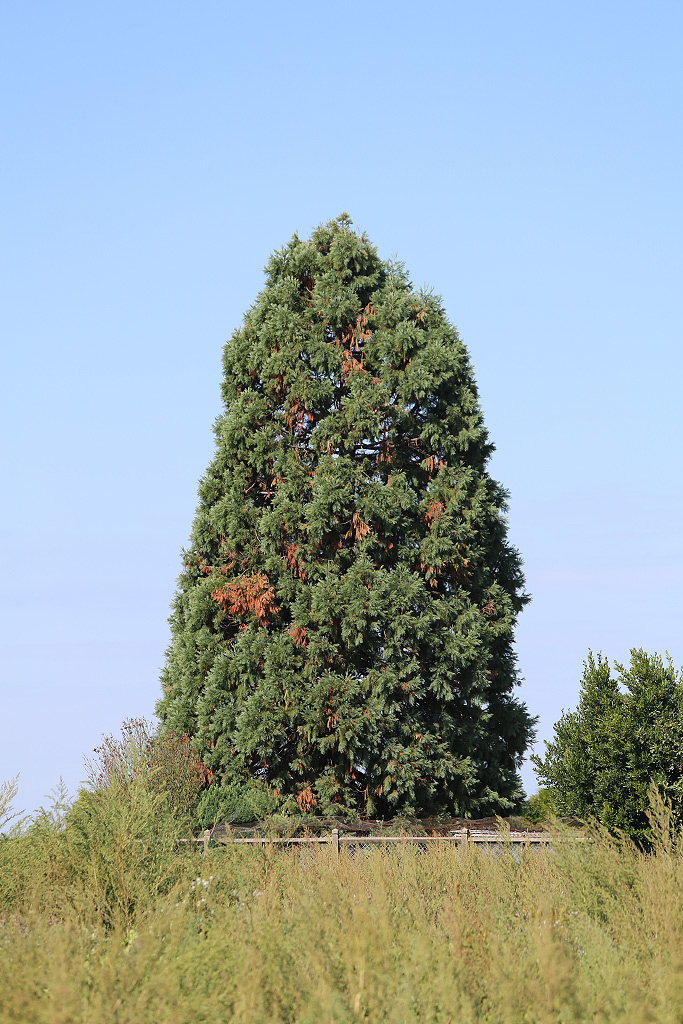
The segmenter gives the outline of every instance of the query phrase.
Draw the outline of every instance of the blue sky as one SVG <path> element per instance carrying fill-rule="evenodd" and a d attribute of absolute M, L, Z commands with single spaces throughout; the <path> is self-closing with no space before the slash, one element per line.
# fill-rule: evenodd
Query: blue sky
<path fill-rule="evenodd" d="M 540 720 L 538 738 L 549 737 L 562 708 L 574 707 L 588 648 L 622 661 L 634 645 L 682 659 L 681 315 L 683 7 L 674 2 L 474 3 L 279 4 L 79 2 L 6 4 L 0 14 L 2 406 L 3 493 L 0 522 L 3 562 L 0 621 L 3 729 L 0 780 L 21 772 L 20 806 L 35 809 L 62 775 L 72 792 L 83 777 L 82 758 L 126 716 L 152 715 L 168 635 L 167 614 L 196 502 L 196 485 L 212 454 L 211 424 L 219 411 L 220 350 L 261 287 L 265 259 L 291 236 L 347 210 L 383 254 L 404 260 L 416 285 L 433 285 L 469 347 L 495 452 L 491 472 L 510 490 L 510 537 L 522 552 L 532 599 L 517 630 L 523 697 Z M 532 771 L 524 770 L 527 791 L 537 788 Z"/>

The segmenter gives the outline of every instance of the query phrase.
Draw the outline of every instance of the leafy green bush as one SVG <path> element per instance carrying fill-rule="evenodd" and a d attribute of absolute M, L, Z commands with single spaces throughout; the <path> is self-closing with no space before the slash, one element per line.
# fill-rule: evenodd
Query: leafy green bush
<path fill-rule="evenodd" d="M 196 818 L 201 829 L 210 828 L 220 822 L 235 824 L 268 818 L 278 810 L 280 803 L 273 795 L 272 790 L 264 784 L 259 785 L 255 780 L 249 784 L 239 785 L 232 784 L 214 785 L 203 792 L 198 804 Z M 291 810 L 299 811 L 295 804 Z"/>
<path fill-rule="evenodd" d="M 526 819 L 534 824 L 542 824 L 551 820 L 553 816 L 557 814 L 553 792 L 550 788 L 541 788 L 538 792 L 530 797 L 523 806 L 523 814 Z"/>
<path fill-rule="evenodd" d="M 651 827 L 648 817 L 650 791 L 652 787 L 671 804 L 673 826 L 678 827 L 683 820 L 683 670 L 676 672 L 670 658 L 665 663 L 660 656 L 633 649 L 629 668 L 615 663 L 616 674 L 612 675 L 609 663 L 599 655 L 596 662 L 591 652 L 585 664 L 578 707 L 574 712 L 565 712 L 554 727 L 554 739 L 546 744 L 545 759 L 533 754 L 531 759 L 540 782 L 550 789 L 558 813 L 586 819 L 593 817 L 612 831 L 622 831 L 647 847 L 651 840 Z"/>

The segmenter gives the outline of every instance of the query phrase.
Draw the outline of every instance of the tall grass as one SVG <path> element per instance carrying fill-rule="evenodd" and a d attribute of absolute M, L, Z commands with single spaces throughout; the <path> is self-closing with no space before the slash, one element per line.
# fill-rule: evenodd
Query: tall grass
<path fill-rule="evenodd" d="M 664 807 L 655 815 L 656 849 L 648 854 L 598 833 L 590 844 L 558 839 L 552 851 L 506 850 L 497 855 L 435 844 L 420 855 L 409 846 L 336 857 L 330 848 L 232 847 L 211 849 L 204 858 L 195 846 L 179 843 L 182 828 L 159 797 L 134 780 L 123 801 L 115 788 L 45 812 L 33 825 L 0 841 L 0 1021 L 25 1024 L 181 1024 L 185 1022 L 264 1024 L 372 1021 L 396 1024 L 491 1021 L 502 1024 L 604 1022 L 672 1024 L 683 1019 L 683 848 L 670 838 Z"/>

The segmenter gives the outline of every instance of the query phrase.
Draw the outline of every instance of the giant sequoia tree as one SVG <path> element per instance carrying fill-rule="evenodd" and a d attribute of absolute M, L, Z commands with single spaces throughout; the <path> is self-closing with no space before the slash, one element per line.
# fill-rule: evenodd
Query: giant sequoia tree
<path fill-rule="evenodd" d="M 216 454 L 199 486 L 200 500 L 171 618 L 172 635 L 157 713 L 169 726 L 191 734 L 217 785 L 236 791 L 259 791 L 284 810 L 368 814 L 451 813 L 475 816 L 510 810 L 522 796 L 518 769 L 533 728 L 527 709 L 515 696 L 514 622 L 526 599 L 519 555 L 506 539 L 505 492 L 488 474 L 489 442 L 466 349 L 435 295 L 414 291 L 401 264 L 382 262 L 365 235 L 357 235 L 345 214 L 302 240 L 295 236 L 267 265 L 265 287 L 224 349 L 222 391 L 225 409 L 215 425 Z"/>

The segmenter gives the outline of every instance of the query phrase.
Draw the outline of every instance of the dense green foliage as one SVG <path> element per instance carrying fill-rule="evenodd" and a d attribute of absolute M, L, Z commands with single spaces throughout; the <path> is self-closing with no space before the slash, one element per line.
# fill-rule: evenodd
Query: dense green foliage
<path fill-rule="evenodd" d="M 530 796 L 523 806 L 522 812 L 525 818 L 534 824 L 541 824 L 551 821 L 553 816 L 557 814 L 554 797 L 553 790 L 546 788 L 541 788 L 537 793 Z"/>
<path fill-rule="evenodd" d="M 683 844 L 672 840 L 661 806 L 654 856 L 599 834 L 589 843 L 573 843 L 560 834 L 553 850 L 500 851 L 498 855 L 435 844 L 418 856 L 409 845 L 336 858 L 330 848 L 215 847 L 203 858 L 195 845 L 179 843 L 178 819 L 138 775 L 123 792 L 114 784 L 99 788 L 97 802 L 48 809 L 31 825 L 0 840 L 0 1018 L 4 1024 L 218 1024 L 302 1024 L 368 1022 L 495 1024 L 677 1024 L 683 1016 L 680 964 L 683 960 Z"/>
<path fill-rule="evenodd" d="M 485 470 L 491 450 L 466 349 L 434 295 L 413 290 L 401 265 L 382 262 L 365 235 L 356 235 L 345 215 L 301 241 L 296 236 L 269 260 L 264 290 L 224 349 L 222 392 L 226 409 L 215 424 L 217 451 L 200 486 L 200 499 L 171 620 L 173 633 L 157 712 L 166 724 L 189 735 L 225 793 L 208 797 L 217 813 L 237 812 L 252 800 L 260 808 L 390 816 L 399 813 L 507 813 L 522 797 L 518 769 L 533 723 L 513 691 L 517 680 L 513 641 L 514 620 L 526 601 L 519 556 L 506 540 L 505 493 Z"/>
<path fill-rule="evenodd" d="M 153 731 L 143 719 L 125 720 L 120 737 L 106 736 L 86 765 L 88 782 L 72 803 L 60 785 L 50 808 L 41 810 L 33 819 L 12 823 L 7 806 L 17 787 L 0 787 L 0 823 L 5 822 L 5 837 L 0 836 L 0 863 L 3 871 L 2 912 L 65 914 L 87 912 L 89 919 L 106 929 L 127 929 L 154 899 L 172 890 L 182 869 L 176 851 L 187 843 L 196 814 L 196 804 L 203 781 L 202 766 L 185 737 Z"/>
<path fill-rule="evenodd" d="M 558 813 L 586 818 L 595 817 L 608 828 L 622 830 L 634 839 L 647 843 L 651 834 L 648 818 L 649 790 L 653 786 L 671 803 L 675 824 L 681 820 L 683 809 L 683 670 L 677 674 L 670 660 L 665 664 L 660 656 L 633 649 L 629 668 L 617 664 L 613 676 L 608 662 L 598 655 L 597 662 L 591 653 L 585 663 L 579 702 L 576 711 L 564 713 L 554 728 L 554 739 L 546 745 L 545 758 L 531 757 L 539 780 L 549 787 Z"/>

